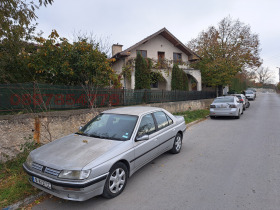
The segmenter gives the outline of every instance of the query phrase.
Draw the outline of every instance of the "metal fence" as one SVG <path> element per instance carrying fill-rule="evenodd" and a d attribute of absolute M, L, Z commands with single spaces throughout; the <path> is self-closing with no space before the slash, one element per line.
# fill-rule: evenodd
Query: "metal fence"
<path fill-rule="evenodd" d="M 209 91 L 176 91 L 154 90 L 139 90 L 117 89 L 97 89 L 86 86 L 69 86 L 57 85 L 28 83 L 26 84 L 4 84 L 0 85 L 0 112 L 12 112 L 16 111 L 37 112 L 52 110 L 75 109 L 111 106 L 120 106 L 144 104 L 181 101 L 205 99 L 210 98 L 214 98 L 216 93 Z"/>

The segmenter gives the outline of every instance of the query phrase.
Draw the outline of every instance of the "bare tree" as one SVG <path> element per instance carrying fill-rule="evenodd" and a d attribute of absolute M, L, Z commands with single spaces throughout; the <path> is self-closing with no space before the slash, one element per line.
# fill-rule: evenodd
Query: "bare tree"
<path fill-rule="evenodd" d="M 255 74 L 256 72 L 256 78 L 258 82 L 262 84 L 266 84 L 269 83 L 273 75 L 272 74 L 271 70 L 268 68 L 260 67 L 256 70 Z"/>
<path fill-rule="evenodd" d="M 90 31 L 90 33 L 78 31 L 79 32 L 74 31 L 73 36 L 73 41 L 75 42 L 83 40 L 87 40 L 88 43 L 93 44 L 93 46 L 96 46 L 99 51 L 106 54 L 109 59 L 112 55 L 111 54 L 111 49 L 112 43 L 109 36 L 99 36 Z"/>

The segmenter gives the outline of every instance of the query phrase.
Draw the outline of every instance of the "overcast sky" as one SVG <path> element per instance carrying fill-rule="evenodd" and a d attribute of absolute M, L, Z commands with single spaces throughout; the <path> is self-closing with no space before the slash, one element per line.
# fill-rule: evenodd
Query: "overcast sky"
<path fill-rule="evenodd" d="M 139 1 L 129 0 L 54 0 L 53 4 L 46 7 L 41 7 L 36 13 L 38 17 L 37 22 L 39 23 L 38 28 L 43 31 L 45 37 L 51 33 L 52 29 L 56 29 L 61 36 L 72 40 L 74 32 L 91 33 L 100 37 L 109 37 L 110 44 L 118 43 L 123 45 L 123 50 L 148 36 L 165 27 L 182 42 L 186 44 L 190 40 L 197 37 L 200 32 L 207 29 L 211 25 L 217 26 L 218 22 L 229 15 L 234 19 L 238 19 L 242 22 L 251 26 L 251 31 L 259 35 L 261 46 L 261 57 L 263 60 L 263 66 L 271 69 L 274 73 L 273 83 L 279 82 L 278 69 L 275 67 L 280 67 L 280 0 L 174 0 L 143 0 Z"/>

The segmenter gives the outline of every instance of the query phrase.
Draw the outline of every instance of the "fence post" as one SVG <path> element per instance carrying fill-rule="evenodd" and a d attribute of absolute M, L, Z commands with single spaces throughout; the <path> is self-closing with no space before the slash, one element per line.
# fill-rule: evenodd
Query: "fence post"
<path fill-rule="evenodd" d="M 123 92 L 122 90 L 123 94 L 123 106 L 125 106 L 125 88 L 123 86 Z"/>
<path fill-rule="evenodd" d="M 36 93 L 35 84 L 35 82 L 33 82 L 33 95 L 31 97 L 31 110 L 33 105 L 33 111 L 34 113 L 36 109 L 35 102 L 35 98 L 34 98 Z"/>
<path fill-rule="evenodd" d="M 145 100 L 146 105 L 148 101 L 147 90 L 146 88 L 144 94 L 145 98 L 144 96 Z"/>

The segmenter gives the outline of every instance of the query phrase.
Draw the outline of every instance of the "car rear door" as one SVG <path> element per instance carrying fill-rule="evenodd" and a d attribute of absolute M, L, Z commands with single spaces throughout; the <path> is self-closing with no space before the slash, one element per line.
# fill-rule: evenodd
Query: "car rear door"
<path fill-rule="evenodd" d="M 157 130 L 157 135 L 158 153 L 160 154 L 166 151 L 167 150 L 172 148 L 175 136 L 175 132 L 173 120 L 169 117 L 162 111 L 158 111 L 153 113 L 154 116 L 156 121 L 158 132 Z"/>

